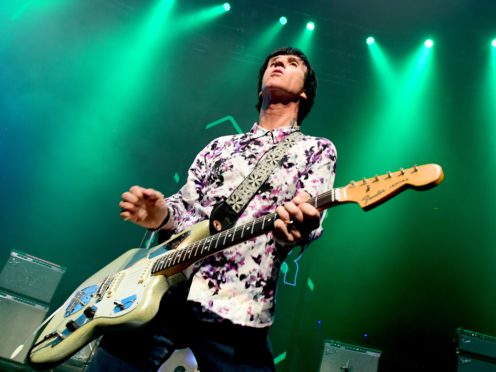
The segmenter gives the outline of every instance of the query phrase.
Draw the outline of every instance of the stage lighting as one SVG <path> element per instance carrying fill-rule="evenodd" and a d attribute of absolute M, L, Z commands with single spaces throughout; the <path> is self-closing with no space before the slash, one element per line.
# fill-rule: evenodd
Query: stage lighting
<path fill-rule="evenodd" d="M 223 4 L 224 9 L 226 12 L 230 11 L 231 7 L 230 3 L 227 3 L 227 2 Z"/>
<path fill-rule="evenodd" d="M 306 28 L 311 31 L 313 31 L 315 28 L 315 23 L 310 21 L 310 22 L 307 23 Z"/>
<path fill-rule="evenodd" d="M 366 42 L 368 45 L 372 45 L 375 41 L 375 38 L 371 36 L 369 36 L 368 38 L 367 36 Z"/>
<path fill-rule="evenodd" d="M 496 48 L 496 38 L 492 40 L 491 45 L 495 48 Z"/>
<path fill-rule="evenodd" d="M 286 25 L 288 21 L 287 18 L 288 17 L 283 16 L 282 15 L 279 19 L 280 24 L 282 25 Z"/>
<path fill-rule="evenodd" d="M 425 47 L 429 48 L 433 47 L 434 43 L 432 39 L 427 39 L 424 43 Z"/>

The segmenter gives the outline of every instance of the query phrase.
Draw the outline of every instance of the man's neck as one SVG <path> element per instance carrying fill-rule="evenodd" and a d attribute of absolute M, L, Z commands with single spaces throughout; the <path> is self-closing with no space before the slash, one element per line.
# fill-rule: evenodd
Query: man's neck
<path fill-rule="evenodd" d="M 260 112 L 259 121 L 259 125 L 263 128 L 270 131 L 271 130 L 283 127 L 297 125 L 298 104 L 294 102 L 289 103 L 291 104 L 284 103 L 272 104 L 266 108 L 262 108 Z"/>

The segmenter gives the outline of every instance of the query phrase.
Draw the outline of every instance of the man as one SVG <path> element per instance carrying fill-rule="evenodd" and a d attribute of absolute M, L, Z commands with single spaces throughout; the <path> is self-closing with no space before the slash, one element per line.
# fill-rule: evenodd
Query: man
<path fill-rule="evenodd" d="M 282 164 L 277 166 L 240 215 L 237 223 L 241 224 L 275 211 L 278 215 L 273 231 L 224 250 L 195 264 L 193 274 L 187 284 L 170 289 L 163 297 L 159 313 L 151 322 L 139 329 L 121 333 L 115 332 L 104 337 L 93 361 L 90 371 L 155 371 L 174 349 L 188 346 L 194 352 L 201 372 L 234 371 L 271 371 L 275 369 L 267 335 L 273 317 L 275 291 L 280 267 L 291 248 L 297 244 L 303 245 L 319 236 L 321 232 L 319 211 L 305 201 L 310 198 L 330 189 L 334 179 L 336 152 L 332 143 L 326 139 L 304 136 L 284 156 Z M 312 107 L 316 89 L 315 74 L 306 56 L 299 49 L 286 48 L 270 53 L 259 71 L 258 100 L 259 120 L 249 133 L 217 138 L 198 154 L 190 169 L 186 183 L 177 194 L 166 198 L 157 190 L 135 186 L 121 196 L 121 217 L 143 227 L 171 235 L 209 218 L 215 204 L 227 198 L 255 167 L 263 156 L 291 133 L 299 130 L 299 126 Z"/>

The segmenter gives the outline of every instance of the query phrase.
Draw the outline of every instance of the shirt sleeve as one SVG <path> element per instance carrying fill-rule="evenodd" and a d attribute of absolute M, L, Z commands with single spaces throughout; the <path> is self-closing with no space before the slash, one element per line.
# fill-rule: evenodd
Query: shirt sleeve
<path fill-rule="evenodd" d="M 316 144 L 306 151 L 307 161 L 308 166 L 305 173 L 300 179 L 297 188 L 297 192 L 306 191 L 312 198 L 332 189 L 334 183 L 337 157 L 337 153 L 334 145 L 330 140 L 322 138 L 316 138 Z M 320 237 L 323 231 L 322 226 L 326 211 L 322 211 L 320 219 L 320 226 L 311 232 L 307 239 L 299 243 L 299 245 L 305 245 Z"/>
<path fill-rule="evenodd" d="M 207 218 L 210 210 L 203 201 L 204 197 L 203 191 L 208 181 L 208 174 L 209 164 L 220 150 L 219 140 L 214 140 L 205 147 L 195 158 L 188 171 L 187 179 L 185 183 L 178 192 L 166 198 L 166 200 L 174 215 L 174 229 L 169 233 L 176 233 L 181 231 L 190 226 Z"/>

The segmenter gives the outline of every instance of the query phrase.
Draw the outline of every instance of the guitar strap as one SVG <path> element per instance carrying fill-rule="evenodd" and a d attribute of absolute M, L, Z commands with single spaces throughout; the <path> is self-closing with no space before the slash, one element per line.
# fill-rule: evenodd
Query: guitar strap
<path fill-rule="evenodd" d="M 282 163 L 284 156 L 290 147 L 294 146 L 303 135 L 300 131 L 295 131 L 287 136 L 285 140 L 281 141 L 264 155 L 253 170 L 231 194 L 227 199 L 215 205 L 210 216 L 210 231 L 212 234 L 229 228 L 233 226 L 250 201 L 265 182 L 276 167 Z"/>

